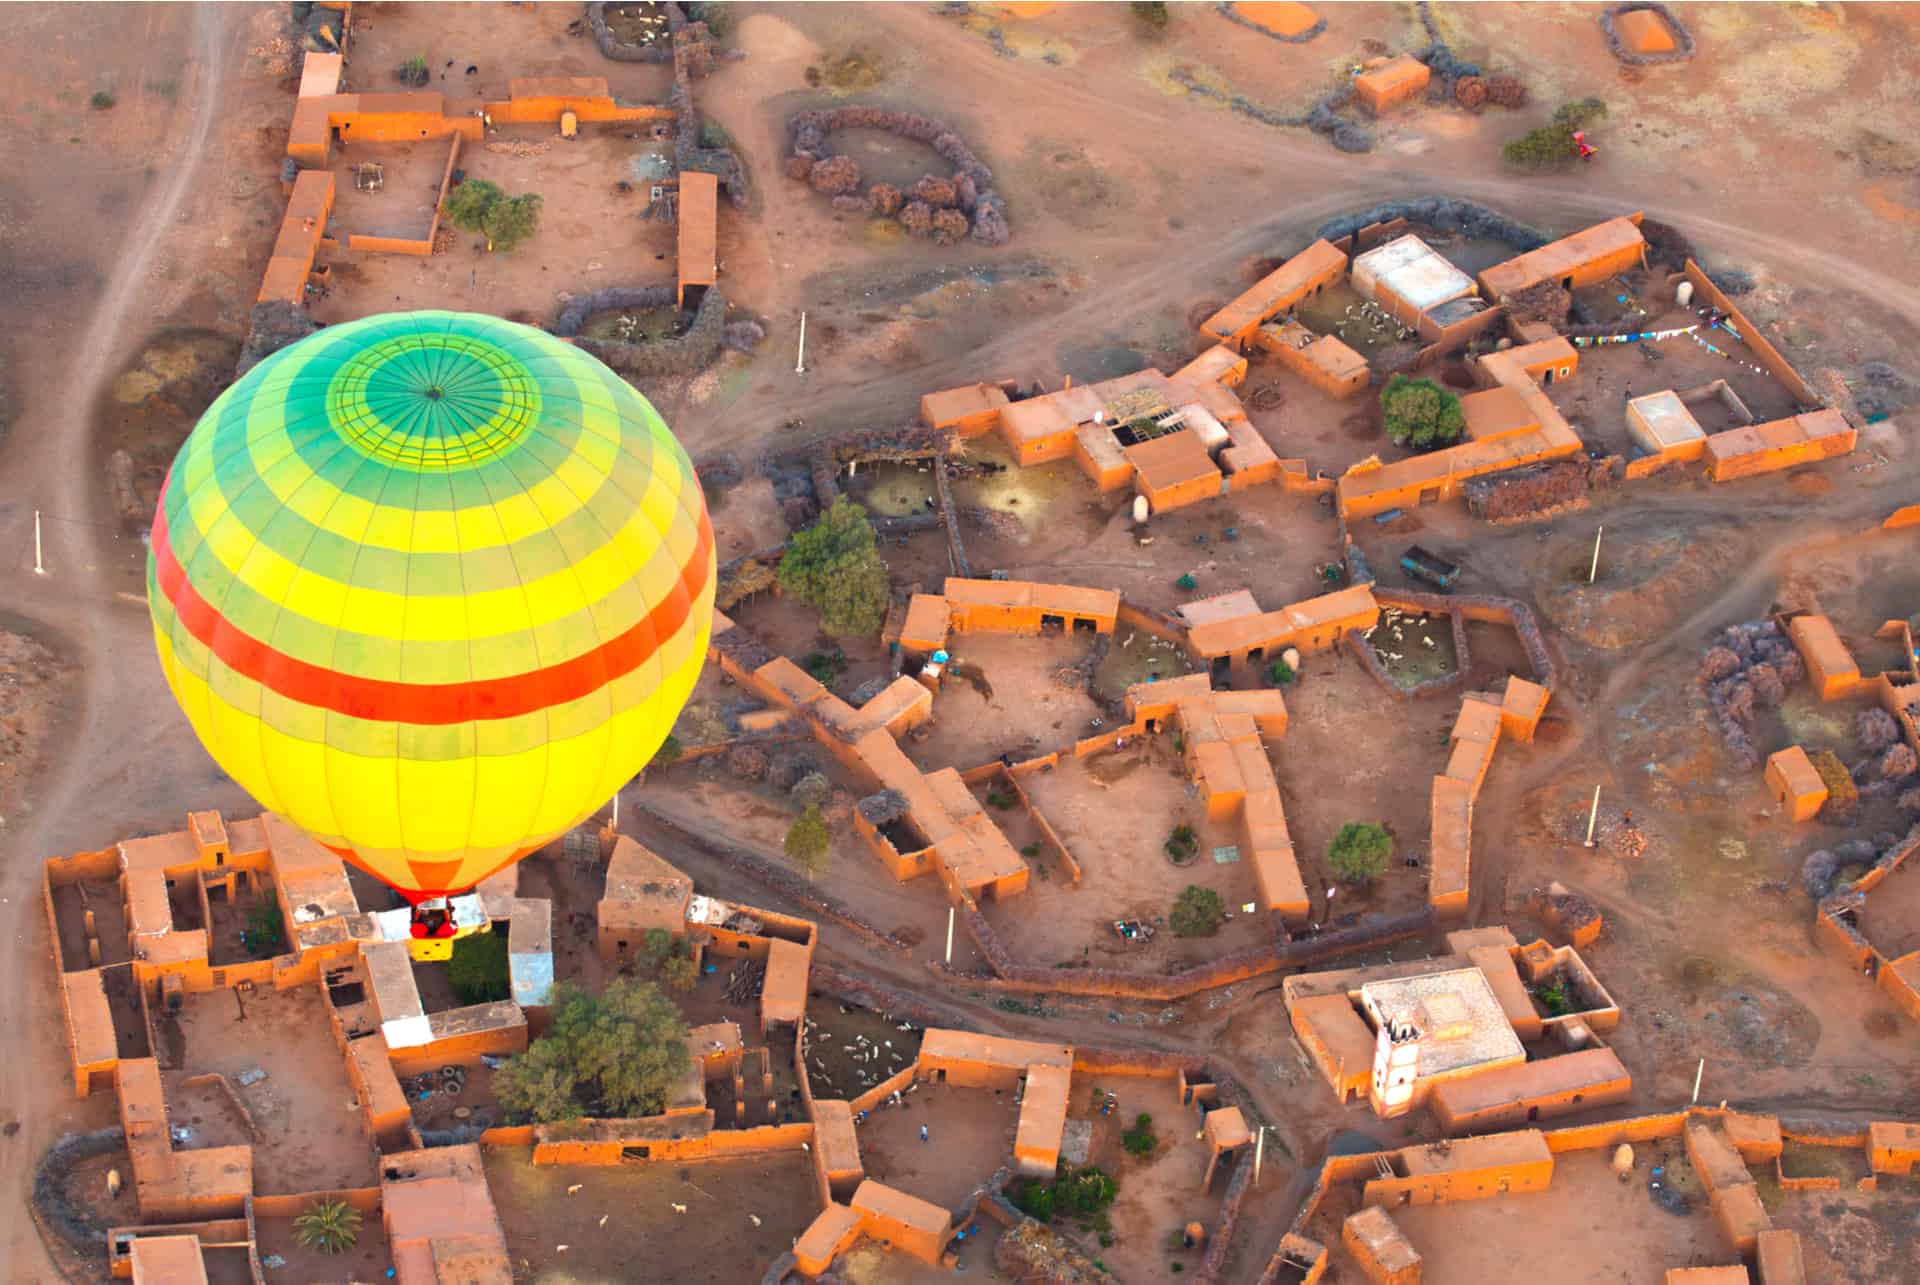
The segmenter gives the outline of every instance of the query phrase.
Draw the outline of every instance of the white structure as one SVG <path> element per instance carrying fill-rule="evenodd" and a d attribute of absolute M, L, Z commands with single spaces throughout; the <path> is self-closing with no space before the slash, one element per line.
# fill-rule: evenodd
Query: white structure
<path fill-rule="evenodd" d="M 1394 313 L 1429 313 L 1451 301 L 1478 295 L 1475 280 L 1411 233 L 1392 240 L 1353 259 L 1350 280 L 1357 293 Z M 1403 322 L 1412 318 L 1401 315 Z"/>
<path fill-rule="evenodd" d="M 1406 1114 L 1420 1107 L 1436 1082 L 1524 1062 L 1527 1055 L 1484 973 L 1478 968 L 1465 968 L 1363 985 L 1360 992 L 1363 1011 L 1376 1029 L 1376 1042 L 1369 1097 L 1376 1113 L 1384 1119 Z"/>

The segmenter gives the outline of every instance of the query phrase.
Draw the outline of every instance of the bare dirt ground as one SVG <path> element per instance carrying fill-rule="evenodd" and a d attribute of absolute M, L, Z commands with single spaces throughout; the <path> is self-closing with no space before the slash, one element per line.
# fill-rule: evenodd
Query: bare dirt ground
<path fill-rule="evenodd" d="M 485 1152 L 487 1180 L 504 1225 L 516 1279 L 560 1285 L 614 1285 L 635 1279 L 638 1261 L 647 1278 L 725 1285 L 752 1277 L 787 1249 L 818 1212 L 812 1171 L 807 1156 L 798 1153 L 682 1165 L 658 1164 L 596 1168 L 532 1166 L 528 1150 L 492 1147 Z"/>
<path fill-rule="evenodd" d="M 160 1057 L 170 1104 L 182 1079 L 206 1073 L 224 1074 L 248 1109 L 261 1136 L 255 1143 L 255 1190 L 272 1195 L 376 1185 L 375 1151 L 364 1133 L 342 1055 L 332 1038 L 317 985 L 280 991 L 260 987 L 246 993 L 222 990 L 187 996 L 178 1015 L 160 1022 Z M 210 1090 L 197 1098 L 205 1129 L 227 1131 L 218 1141 L 197 1138 L 192 1146 L 219 1145 L 247 1140 L 218 1096 Z M 239 1085 L 238 1076 L 253 1069 L 265 1070 L 267 1077 L 251 1085 Z"/>
<path fill-rule="evenodd" d="M 1920 70 L 1911 11 L 1901 6 L 1688 6 L 1701 57 L 1625 79 L 1584 7 L 1492 4 L 1434 9 L 1457 54 L 1520 73 L 1535 101 L 1519 113 L 1416 109 L 1387 123 L 1373 155 L 1347 158 L 1303 131 L 1272 128 L 1189 96 L 1165 76 L 1174 65 L 1283 111 L 1304 108 L 1361 56 L 1425 43 L 1407 6 L 1345 5 L 1315 43 L 1284 46 L 1190 5 L 1158 42 L 1137 38 L 1122 6 L 1071 6 L 989 37 L 992 19 L 947 20 L 915 7 L 738 7 L 733 36 L 748 57 L 705 82 L 700 101 L 741 142 L 756 182 L 751 218 L 722 212 L 723 288 L 772 325 L 768 349 L 701 402 L 675 387 L 648 388 L 695 450 L 732 448 L 748 461 L 773 437 L 902 422 L 923 391 L 984 377 L 1090 377 L 1118 349 L 1166 360 L 1192 353 L 1191 312 L 1240 289 L 1247 260 L 1294 249 L 1320 220 L 1390 197 L 1444 191 L 1487 202 L 1555 233 L 1634 207 L 1683 229 L 1712 261 L 1754 271 L 1753 310 L 1804 367 L 1905 359 L 1920 319 L 1912 252 L 1920 204 L 1904 160 L 1866 135 L 1894 136 Z M 0 95 L 14 127 L 0 137 L 0 305 L 9 316 L 0 375 L 13 426 L 0 449 L 0 603 L 75 670 L 73 696 L 26 784 L 34 809 L 6 808 L 0 895 L 25 979 L 45 956 L 36 862 L 215 806 L 250 812 L 172 712 L 137 599 L 145 550 L 112 519 L 101 480 L 108 442 L 130 446 L 149 480 L 193 422 L 192 401 L 141 406 L 133 443 L 117 438 L 112 385 L 159 335 L 204 330 L 238 341 L 280 211 L 277 178 L 292 90 L 280 6 L 45 6 L 15 19 Z M 1788 562 L 1812 536 L 1859 530 L 1911 496 L 1913 459 L 1883 432 L 1877 451 L 1819 471 L 1825 495 L 1789 476 L 1719 490 L 1665 477 L 1539 529 L 1471 531 L 1473 576 L 1561 620 L 1563 738 L 1495 768 L 1476 813 L 1475 919 L 1526 925 L 1525 890 L 1569 873 L 1609 916 L 1593 965 L 1630 1011 L 1616 1041 L 1635 1073 L 1637 1108 L 1683 1101 L 1693 1058 L 1710 1049 L 1707 1095 L 1762 1107 L 1898 1113 L 1912 1104 L 1910 1044 L 1875 993 L 1811 946 L 1808 901 L 1790 886 L 1804 852 L 1840 834 L 1786 834 L 1747 773 L 1727 766 L 1687 682 L 1710 630 L 1757 615 L 1810 582 L 1871 625 L 1913 610 L 1904 573 L 1823 577 Z M 790 111 L 843 99 L 806 76 L 860 44 L 878 71 L 856 100 L 912 105 L 951 121 L 1002 179 L 1015 227 L 1007 248 L 937 248 L 885 238 L 775 172 Z M 1337 537 L 1318 506 L 1274 496 L 1174 518 L 1144 550 L 1088 495 L 1065 488 L 1024 546 L 989 547 L 984 562 L 1027 576 L 1115 586 L 1151 606 L 1173 606 L 1184 565 L 1212 589 L 1251 585 L 1264 604 L 1304 598 Z M 362 6 L 353 77 L 374 88 L 414 52 L 500 92 L 508 75 L 591 74 L 642 100 L 665 91 L 658 69 L 610 63 L 565 29 L 571 8 Z M 1339 1120 L 1316 1076 L 1295 1081 L 1276 1006 L 1258 1033 L 1240 989 L 1232 1006 L 1193 1000 L 1165 1023 L 1129 1006 L 1063 1005 L 1035 1020 L 958 991 L 948 998 L 984 1029 L 1223 1051 L 1307 1164 Z M 571 223 L 624 223 L 549 201 L 547 228 L 513 269 L 456 246 L 439 278 L 398 285 L 420 265 L 372 259 L 322 307 L 364 296 L 365 310 L 456 300 L 544 319 L 563 290 L 667 274 L 637 232 L 617 265 L 566 253 Z M 61 1130 L 110 1122 L 111 1097 L 72 1102 L 59 1039 L 35 1038 L 0 1070 L 0 1099 L 23 1127 L 0 1142 L 14 1184 L 0 1214 L 0 1248 L 20 1280 L 55 1278 L 22 1212 L 30 1160 Z M 939 901 L 846 858 L 824 880 L 871 916 L 922 929 L 921 946 L 895 955 L 823 927 L 827 960 L 912 982 L 940 949 Z M 554 1229 L 590 1245 L 599 1213 L 556 1228 L 566 1196 L 512 1185 L 536 1171 L 504 1152 L 492 1177 L 520 1258 L 587 1279 L 618 1279 L 632 1247 L 614 1237 L 604 1264 L 565 1262 Z M 1523 177 L 1499 167 L 1496 146 L 1589 92 L 1613 105 L 1596 162 L 1573 173 Z M 1637 868 L 1571 852 L 1549 823 L 1594 782 L 1634 809 L 1651 842 Z M 1600 521 L 1663 567 L 1558 616 L 1550 609 L 1568 557 Z M 1911 1213 L 1836 1194 L 1807 1226 L 1841 1280 L 1863 1240 L 1899 1264 Z M 759 1269 L 812 1215 L 807 1181 L 794 1177 L 788 1218 L 722 1261 L 731 1279 Z M 1261 428 L 1323 467 L 1363 448 L 1283 410 Z M 1264 1258 L 1288 1211 L 1251 1200 L 1229 1280 Z M 50 1033 L 59 1019 L 51 986 L 7 987 L 0 1022 Z M 1237 564 L 1171 549 L 1264 524 L 1274 539 Z M 766 536 L 766 506 L 719 513 L 723 543 Z M 769 901 L 700 853 L 686 854 L 706 888 Z M 586 175 L 533 181 L 585 199 L 605 177 L 585 147 Z M 915 540 L 900 564 L 933 579 L 945 564 L 937 541 Z M 691 797 L 674 804 L 729 837 L 740 818 Z M 802 307 L 810 312 L 809 374 L 787 362 Z M 31 572 L 34 511 L 42 511 L 48 577 Z M 1872 556 L 1904 567 L 1904 545 L 1881 541 Z M 1747 843 L 1744 863 L 1719 856 L 1722 836 Z M 1464 517 L 1428 512 L 1429 529 L 1465 528 Z M 1404 792 L 1424 798 L 1425 753 Z"/>

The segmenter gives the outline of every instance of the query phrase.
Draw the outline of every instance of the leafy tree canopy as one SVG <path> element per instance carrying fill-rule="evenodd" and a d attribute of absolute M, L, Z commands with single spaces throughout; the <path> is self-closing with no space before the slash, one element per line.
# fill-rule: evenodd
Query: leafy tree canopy
<path fill-rule="evenodd" d="M 552 1003 L 554 1018 L 548 1033 L 499 1067 L 492 1080 L 495 1094 L 506 1111 L 544 1123 L 587 1116 L 625 1118 L 658 1115 L 665 1109 L 669 1092 L 690 1065 L 686 1025 L 677 1007 L 650 982 L 620 977 L 599 996 L 591 996 L 568 982 L 555 987 Z"/>
<path fill-rule="evenodd" d="M 822 629 L 834 636 L 870 636 L 880 631 L 889 603 L 888 568 L 878 553 L 874 532 L 864 509 L 842 496 L 819 519 L 814 526 L 795 534 L 782 557 L 777 574 L 782 591 L 818 610 Z"/>
<path fill-rule="evenodd" d="M 1400 445 L 1423 449 L 1445 446 L 1459 440 L 1465 429 L 1464 413 L 1458 396 L 1431 380 L 1395 374 L 1389 381 L 1381 396 L 1385 430 L 1391 440 Z"/>

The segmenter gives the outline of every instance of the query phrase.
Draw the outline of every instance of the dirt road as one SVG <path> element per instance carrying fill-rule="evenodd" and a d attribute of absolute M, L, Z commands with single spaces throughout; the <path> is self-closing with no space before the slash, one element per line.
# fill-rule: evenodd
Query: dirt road
<path fill-rule="evenodd" d="M 12 1054 L 0 1061 L 0 1103 L 23 1127 L 3 1143 L 6 1175 L 0 1197 L 0 1248 L 14 1280 L 55 1279 L 27 1209 L 32 1166 L 45 1146 L 66 1127 L 97 1127 L 112 1117 L 111 1095 L 73 1104 L 56 994 L 44 967 L 46 924 L 39 903 L 39 860 L 80 843 L 100 844 L 176 806 L 183 775 L 201 792 L 237 801 L 231 790 L 215 790 L 212 765 L 178 726 L 155 664 L 144 605 L 115 597 L 103 574 L 106 563 L 129 552 L 86 520 L 92 508 L 88 467 L 91 411 L 130 346 L 142 339 L 150 267 L 196 177 L 218 109 L 242 9 L 206 4 L 181 11 L 171 24 L 142 33 L 134 77 L 187 68 L 173 112 L 155 119 L 156 155 L 166 177 L 136 205 L 111 246 L 104 287 L 70 334 L 41 318 L 17 364 L 23 409 L 0 464 L 0 541 L 10 554 L 0 572 L 0 600 L 42 625 L 81 667 L 80 689 L 68 735 L 54 750 L 24 816 L 9 819 L 3 832 L 6 860 L 0 867 L 0 927 L 16 946 L 9 984 L 0 988 L 0 1028 L 17 1034 Z M 48 575 L 32 574 L 34 510 L 43 510 Z M 128 710 L 152 711 L 150 716 L 128 719 Z"/>

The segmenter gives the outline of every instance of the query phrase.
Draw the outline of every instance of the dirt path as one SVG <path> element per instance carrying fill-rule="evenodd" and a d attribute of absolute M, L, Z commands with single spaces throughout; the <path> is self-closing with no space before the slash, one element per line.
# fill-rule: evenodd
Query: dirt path
<path fill-rule="evenodd" d="M 45 951 L 24 949 L 25 943 L 44 941 L 45 923 L 39 903 L 39 860 L 70 839 L 76 816 L 99 818 L 81 828 L 97 843 L 151 807 L 141 769 L 168 722 L 156 717 L 129 735 L 126 710 L 168 708 L 153 664 L 143 607 L 114 598 L 101 571 L 112 552 L 84 519 L 48 523 L 47 577 L 32 575 L 32 510 L 79 518 L 89 513 L 91 412 L 128 345 L 142 337 L 140 297 L 154 259 L 196 177 L 219 106 L 221 82 L 244 9 L 202 4 L 195 10 L 187 49 L 175 62 L 192 76 L 157 155 L 170 164 L 167 176 L 140 207 L 85 326 L 71 366 L 24 373 L 25 405 L 6 457 L 7 545 L 26 554 L 0 570 L 0 596 L 64 636 L 82 670 L 71 733 L 48 762 L 28 813 L 5 831 L 7 858 L 0 870 L 0 926 L 20 948 L 13 983 L 0 989 L 0 1030 L 35 1033 L 28 1050 L 0 1060 L 0 1103 L 20 1118 L 21 1131 L 5 1142 L 6 1176 L 0 1199 L 0 1242 L 16 1281 L 55 1278 L 27 1208 L 33 1165 L 44 1147 L 67 1126 L 96 1127 L 112 1115 L 107 1097 L 78 1108 L 60 1092 L 70 1082 L 56 993 L 42 963 Z M 148 56 L 157 68 L 174 52 L 157 42 Z"/>

